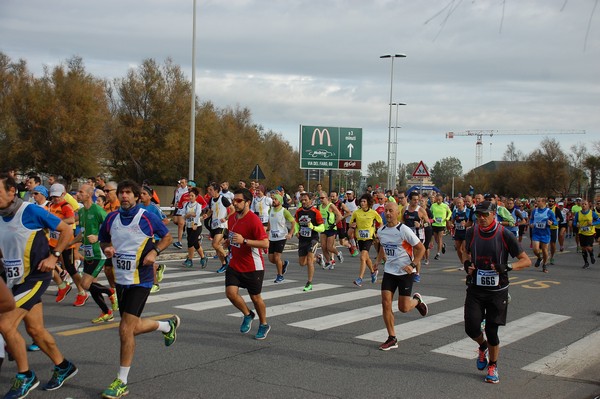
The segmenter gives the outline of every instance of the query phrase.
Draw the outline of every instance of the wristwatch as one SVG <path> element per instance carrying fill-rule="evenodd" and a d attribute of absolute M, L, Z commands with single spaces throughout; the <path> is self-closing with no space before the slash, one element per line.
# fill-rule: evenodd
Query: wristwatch
<path fill-rule="evenodd" d="M 411 267 L 415 268 L 418 266 L 413 262 L 411 262 L 410 265 Z"/>
<path fill-rule="evenodd" d="M 243 242 L 244 245 L 247 245 L 248 240 L 246 239 L 244 239 Z"/>
<path fill-rule="evenodd" d="M 156 245 L 155 245 L 153 249 L 156 251 L 157 255 L 160 255 L 161 251 Z"/>
<path fill-rule="evenodd" d="M 51 254 L 57 258 L 61 258 L 60 257 L 62 253 L 59 251 L 52 251 Z"/>
<path fill-rule="evenodd" d="M 507 263 L 507 268 L 506 266 L 507 271 L 511 271 L 513 270 L 512 263 Z"/>

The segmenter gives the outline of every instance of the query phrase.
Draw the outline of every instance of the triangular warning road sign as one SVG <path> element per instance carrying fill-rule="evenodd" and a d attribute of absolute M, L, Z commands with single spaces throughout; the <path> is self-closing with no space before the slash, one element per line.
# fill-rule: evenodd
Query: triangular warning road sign
<path fill-rule="evenodd" d="M 413 177 L 428 177 L 430 176 L 428 171 L 423 161 L 420 161 L 417 167 L 413 173 L 412 174 Z"/>
<path fill-rule="evenodd" d="M 256 180 L 265 179 L 265 176 L 263 172 L 258 164 L 256 164 L 256 165 L 252 171 L 250 177 L 248 178 Z"/>

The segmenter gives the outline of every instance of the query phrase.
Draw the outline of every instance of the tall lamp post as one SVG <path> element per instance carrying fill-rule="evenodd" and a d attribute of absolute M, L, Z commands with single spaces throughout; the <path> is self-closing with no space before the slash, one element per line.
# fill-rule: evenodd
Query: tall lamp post
<path fill-rule="evenodd" d="M 193 5 L 193 27 L 192 50 L 192 81 L 191 104 L 190 138 L 189 158 L 188 173 L 189 180 L 194 180 L 195 156 L 195 118 L 196 114 L 195 105 L 195 64 L 196 58 L 195 54 L 196 40 L 196 0 L 194 0 Z"/>
<path fill-rule="evenodd" d="M 391 58 L 391 75 L 389 109 L 389 121 L 388 126 L 389 130 L 388 135 L 388 153 L 387 164 L 388 174 L 387 185 L 388 185 L 387 189 L 395 189 L 392 185 L 393 180 L 390 159 L 391 154 L 392 136 L 392 126 L 391 122 L 392 118 L 392 104 L 393 86 L 394 64 L 394 58 L 404 58 L 407 56 L 404 54 L 386 54 L 379 57 L 382 58 Z"/>
<path fill-rule="evenodd" d="M 392 103 L 393 106 L 396 106 L 396 117 L 394 129 L 394 132 L 389 160 L 390 164 L 390 169 L 388 173 L 390 173 L 392 177 L 390 189 L 393 191 L 396 187 L 397 183 L 397 139 L 398 135 L 397 133 L 398 129 L 402 127 L 398 125 L 398 114 L 399 106 L 407 104 L 405 103 L 399 102 L 397 103 Z"/>

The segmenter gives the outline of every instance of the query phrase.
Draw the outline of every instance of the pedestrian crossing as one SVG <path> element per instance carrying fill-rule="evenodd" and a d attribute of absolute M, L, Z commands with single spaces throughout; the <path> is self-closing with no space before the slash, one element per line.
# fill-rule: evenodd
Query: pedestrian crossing
<path fill-rule="evenodd" d="M 289 327 L 316 332 L 334 331 L 345 326 L 360 326 L 353 338 L 358 340 L 372 342 L 374 349 L 388 337 L 381 317 L 380 288 L 376 285 L 360 288 L 347 284 L 314 283 L 312 292 L 302 292 L 303 281 L 286 278 L 282 283 L 275 283 L 270 279 L 264 281 L 262 296 L 267 305 L 267 316 L 269 320 L 280 318 Z M 180 270 L 168 270 L 160 284 L 161 290 L 149 296 L 147 303 L 166 304 L 180 311 L 199 312 L 222 310 L 225 316 L 240 318 L 240 313 L 234 309 L 224 292 L 224 275 L 206 270 Z M 463 326 L 463 306 L 450 305 L 452 300 L 444 297 L 423 295 L 423 300 L 429 305 L 429 314 L 423 318 L 415 311 L 405 314 L 395 311 L 396 323 L 395 328 L 398 341 L 408 341 L 455 326 Z M 600 331 L 576 341 L 566 339 L 566 346 L 522 367 L 524 371 L 566 377 L 573 377 L 584 368 L 593 365 L 578 361 L 582 357 L 596 359 L 600 358 Z M 499 335 L 503 349 L 537 334 L 543 337 L 547 330 L 562 323 L 569 323 L 572 318 L 566 315 L 533 311 L 525 316 L 509 321 L 506 326 L 500 328 Z M 470 360 L 477 357 L 476 345 L 470 338 L 463 335 L 450 338 L 455 340 L 430 349 L 430 353 Z M 250 305 L 250 299 L 244 290 L 239 291 Z M 435 337 L 448 337 L 445 333 Z"/>

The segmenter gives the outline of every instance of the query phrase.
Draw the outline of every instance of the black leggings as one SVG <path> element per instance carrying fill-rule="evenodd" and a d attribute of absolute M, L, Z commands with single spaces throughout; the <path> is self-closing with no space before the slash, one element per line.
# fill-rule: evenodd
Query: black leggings
<path fill-rule="evenodd" d="M 197 250 L 200 248 L 199 238 L 202 231 L 202 226 L 198 225 L 196 229 L 197 230 L 195 230 L 191 228 L 186 228 L 187 240 L 187 246 L 188 248 L 192 248 L 192 247 Z"/>
<path fill-rule="evenodd" d="M 101 309 L 103 313 L 107 313 L 109 309 L 105 303 L 104 299 L 102 295 L 110 296 L 111 292 L 110 288 L 104 286 L 98 283 L 94 282 L 90 285 L 89 291 L 93 299 L 98 305 Z"/>
<path fill-rule="evenodd" d="M 485 333 L 488 344 L 492 346 L 496 346 L 500 343 L 499 339 L 498 334 L 499 325 L 488 321 L 486 321 L 485 328 Z M 465 331 L 469 337 L 474 340 L 481 335 L 481 322 L 473 318 L 469 318 L 465 320 Z"/>

